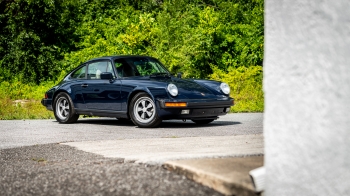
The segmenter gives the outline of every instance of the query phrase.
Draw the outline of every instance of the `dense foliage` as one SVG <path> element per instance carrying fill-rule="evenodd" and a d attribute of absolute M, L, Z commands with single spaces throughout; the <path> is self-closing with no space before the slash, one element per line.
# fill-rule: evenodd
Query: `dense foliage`
<path fill-rule="evenodd" d="M 75 40 L 79 40 L 75 34 L 76 26 L 76 22 L 79 18 L 79 7 L 67 1 L 29 0 L 4 0 L 0 2 L 0 26 L 2 26 L 0 30 L 0 79 L 5 80 L 11 80 L 15 78 L 25 83 L 30 82 L 38 83 L 49 79 L 53 79 L 60 70 L 60 61 L 65 54 L 75 49 Z"/>
<path fill-rule="evenodd" d="M 261 66 L 263 57 L 263 6 L 262 1 L 210 1 L 206 2 L 200 1 L 177 0 L 175 1 L 166 1 L 159 3 L 150 3 L 138 9 L 130 5 L 105 9 L 90 7 L 92 14 L 86 14 L 83 23 L 77 30 L 81 38 L 79 45 L 80 50 L 71 53 L 66 56 L 66 66 L 74 66 L 92 57 L 117 54 L 141 54 L 150 55 L 158 58 L 173 72 L 183 72 L 185 77 L 194 77 L 207 78 L 213 71 L 213 66 L 227 72 L 229 67 L 252 66 Z M 101 7 L 111 7 L 105 3 Z"/>
<path fill-rule="evenodd" d="M 237 68 L 229 67 L 227 72 L 215 68 L 214 72 L 211 76 L 212 79 L 221 81 L 225 82 L 229 84 L 231 89 L 231 94 L 235 99 L 235 106 L 231 108 L 232 111 L 237 112 L 252 112 L 250 111 L 262 112 L 264 107 L 264 97 L 262 89 L 262 66 L 254 66 L 246 67 L 242 66 Z"/>
<path fill-rule="evenodd" d="M 154 56 L 160 60 L 172 73 L 183 72 L 183 77 L 192 78 L 209 78 L 228 82 L 232 89 L 232 96 L 236 98 L 238 109 L 235 111 L 263 111 L 263 95 L 261 86 L 263 53 L 263 0 L 135 0 L 2 0 L 0 4 L 0 81 L 8 81 L 25 85 L 37 85 L 42 86 L 50 81 L 56 81 L 60 79 L 71 69 L 83 62 L 94 57 L 119 54 L 134 54 Z M 9 84 L 1 82 L 0 88 L 5 88 Z M 31 98 L 26 94 L 24 98 Z M 243 104 L 240 109 L 239 102 Z M 24 96 L 13 98 L 20 99 Z"/>

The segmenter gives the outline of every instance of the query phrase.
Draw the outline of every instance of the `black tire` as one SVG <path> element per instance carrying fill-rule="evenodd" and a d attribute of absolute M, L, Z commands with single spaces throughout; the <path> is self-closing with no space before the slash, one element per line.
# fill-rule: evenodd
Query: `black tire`
<path fill-rule="evenodd" d="M 58 122 L 61 123 L 65 124 L 72 123 L 76 122 L 78 120 L 79 116 L 80 115 L 76 114 L 73 103 L 71 99 L 66 93 L 62 92 L 55 97 L 54 102 L 53 108 L 55 117 Z"/>
<path fill-rule="evenodd" d="M 158 116 L 157 112 L 156 105 L 152 99 L 147 93 L 142 92 L 137 94 L 136 94 L 132 99 L 129 106 L 129 114 L 130 118 L 134 124 L 141 128 L 150 128 L 158 126 L 162 121 Z"/>
<path fill-rule="evenodd" d="M 203 120 L 190 120 L 197 124 L 202 125 L 208 124 L 214 121 L 216 119 L 207 119 Z"/>

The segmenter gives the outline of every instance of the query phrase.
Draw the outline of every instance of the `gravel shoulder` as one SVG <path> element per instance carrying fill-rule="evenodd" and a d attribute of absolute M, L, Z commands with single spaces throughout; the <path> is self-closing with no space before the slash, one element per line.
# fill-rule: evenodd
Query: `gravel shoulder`
<path fill-rule="evenodd" d="M 4 149 L 0 150 L 0 196 L 15 195 L 221 195 L 221 194 L 209 188 L 187 179 L 185 177 L 168 171 L 159 166 L 152 166 L 143 164 L 129 163 L 123 163 L 124 160 L 115 158 L 105 158 L 101 156 L 81 151 L 69 146 L 56 144 L 45 144 L 16 148 Z"/>

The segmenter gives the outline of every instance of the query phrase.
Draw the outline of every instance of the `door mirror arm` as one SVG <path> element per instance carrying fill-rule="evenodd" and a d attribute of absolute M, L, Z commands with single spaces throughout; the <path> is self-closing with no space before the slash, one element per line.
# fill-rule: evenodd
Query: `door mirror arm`
<path fill-rule="evenodd" d="M 177 74 L 177 78 L 182 78 L 182 74 L 184 73 L 180 72 L 178 73 Z"/>

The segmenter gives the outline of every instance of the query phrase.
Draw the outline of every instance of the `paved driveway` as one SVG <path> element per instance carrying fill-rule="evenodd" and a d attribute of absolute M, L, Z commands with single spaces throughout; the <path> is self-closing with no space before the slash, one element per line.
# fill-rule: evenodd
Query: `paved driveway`
<path fill-rule="evenodd" d="M 181 121 L 164 121 L 159 128 L 147 129 L 135 127 L 131 122 L 121 122 L 112 118 L 106 118 L 90 119 L 92 118 L 79 119 L 77 123 L 73 124 L 60 124 L 53 120 L 20 120 L 0 121 L 0 149 L 41 144 L 69 142 L 86 141 L 111 140 L 132 139 L 159 138 L 201 137 L 222 136 L 248 135 L 255 134 L 261 134 L 263 129 L 262 125 L 263 117 L 263 113 L 241 113 L 237 114 L 231 114 L 221 117 L 209 125 L 199 126 L 190 121 L 185 122 Z"/>
<path fill-rule="evenodd" d="M 229 114 L 206 126 L 199 126 L 191 122 L 173 121 L 165 121 L 159 128 L 151 129 L 141 129 L 136 127 L 131 123 L 124 123 L 117 120 L 108 118 L 79 120 L 78 123 L 68 125 L 60 124 L 53 120 L 26 120 L 0 121 L 0 195 L 44 195 L 155 195 L 222 195 L 216 191 L 187 179 L 183 176 L 170 172 L 157 165 L 125 163 L 125 159 L 134 160 L 149 160 L 153 157 L 174 158 L 174 156 L 194 154 L 204 156 L 228 155 L 226 153 L 261 153 L 263 148 L 262 128 L 263 114 Z M 171 156 L 168 151 L 174 152 Z"/>

